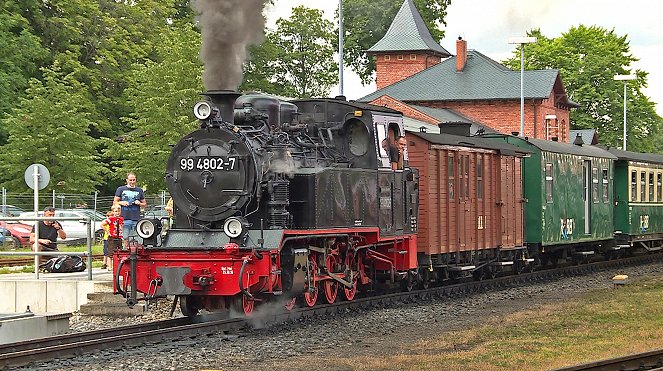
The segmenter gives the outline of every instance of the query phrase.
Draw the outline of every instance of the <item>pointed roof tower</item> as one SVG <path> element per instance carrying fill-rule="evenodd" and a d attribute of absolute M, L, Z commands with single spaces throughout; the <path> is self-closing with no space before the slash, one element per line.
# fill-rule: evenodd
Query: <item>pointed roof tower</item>
<path fill-rule="evenodd" d="M 387 32 L 380 41 L 366 51 L 370 54 L 376 54 L 388 52 L 394 52 L 417 51 L 445 58 L 452 55 L 435 41 L 420 14 L 416 8 L 412 0 L 405 0 L 400 8 Z"/>
<path fill-rule="evenodd" d="M 387 32 L 380 41 L 367 50 L 367 54 L 376 56 L 376 87 L 380 89 L 407 78 L 441 62 L 443 58 L 450 57 L 450 53 L 437 43 L 433 38 L 423 19 L 414 4 L 412 0 L 405 0 L 400 8 Z"/>

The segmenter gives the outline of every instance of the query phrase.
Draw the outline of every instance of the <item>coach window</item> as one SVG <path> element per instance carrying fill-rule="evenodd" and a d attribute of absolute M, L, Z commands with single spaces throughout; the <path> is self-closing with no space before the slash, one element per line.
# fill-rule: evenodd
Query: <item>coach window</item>
<path fill-rule="evenodd" d="M 598 203 L 599 201 L 599 185 L 598 172 L 598 168 L 594 167 L 593 169 L 592 167 L 592 199 L 594 203 Z"/>
<path fill-rule="evenodd" d="M 449 199 L 454 199 L 454 159 L 452 154 L 449 154 L 448 159 L 448 185 Z"/>
<path fill-rule="evenodd" d="M 464 190 L 464 157 L 463 155 L 459 155 L 459 162 L 458 160 L 459 166 L 459 183 L 458 192 L 459 200 L 462 200 L 464 196 L 463 194 Z"/>
<path fill-rule="evenodd" d="M 651 202 L 655 202 L 654 189 L 654 173 L 652 172 L 649 173 L 648 186 L 648 197 L 649 195 L 648 201 Z"/>
<path fill-rule="evenodd" d="M 477 160 L 477 198 L 479 199 L 483 199 L 483 186 L 482 182 L 483 168 L 483 160 L 482 155 L 478 155 Z"/>
<path fill-rule="evenodd" d="M 641 202 L 645 202 L 646 200 L 646 174 L 643 170 L 640 173 L 640 194 L 639 201 Z"/>
<path fill-rule="evenodd" d="M 548 203 L 552 203 L 553 201 L 553 165 L 550 163 L 546 163 L 545 168 L 545 180 L 546 198 L 546 202 Z"/>
<path fill-rule="evenodd" d="M 661 173 L 657 173 L 657 200 L 658 202 L 662 202 L 663 200 L 663 174 Z"/>
<path fill-rule="evenodd" d="M 604 203 L 607 203 L 609 200 L 609 190 L 608 173 L 608 169 L 602 169 L 602 198 Z"/>
<path fill-rule="evenodd" d="M 631 201 L 637 201 L 637 173 L 634 169 L 632 172 L 631 170 Z"/>
<path fill-rule="evenodd" d="M 466 156 L 465 157 L 465 170 L 466 186 L 465 197 L 468 198 L 470 197 L 470 180 L 469 176 L 470 164 L 470 156 L 468 155 Z"/>

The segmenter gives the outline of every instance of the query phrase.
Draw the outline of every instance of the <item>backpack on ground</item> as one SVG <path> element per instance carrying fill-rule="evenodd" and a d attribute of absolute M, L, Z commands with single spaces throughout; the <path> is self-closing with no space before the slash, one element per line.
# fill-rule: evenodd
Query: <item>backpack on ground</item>
<path fill-rule="evenodd" d="M 39 266 L 41 270 L 51 273 L 62 273 L 77 272 L 81 272 L 86 270 L 86 265 L 82 258 L 78 256 L 65 256 L 54 257 Z"/>

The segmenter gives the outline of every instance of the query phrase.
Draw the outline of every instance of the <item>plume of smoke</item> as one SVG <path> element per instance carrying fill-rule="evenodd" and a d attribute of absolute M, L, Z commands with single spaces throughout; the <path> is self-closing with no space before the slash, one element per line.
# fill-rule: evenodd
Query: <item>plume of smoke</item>
<path fill-rule="evenodd" d="M 207 90 L 215 90 L 219 89 L 236 90 L 242 81 L 242 65 L 246 57 L 248 45 L 258 43 L 262 41 L 265 22 L 262 13 L 266 0 L 194 0 L 191 5 L 197 13 L 202 36 L 202 45 L 200 57 L 205 67 L 203 75 L 203 81 Z"/>

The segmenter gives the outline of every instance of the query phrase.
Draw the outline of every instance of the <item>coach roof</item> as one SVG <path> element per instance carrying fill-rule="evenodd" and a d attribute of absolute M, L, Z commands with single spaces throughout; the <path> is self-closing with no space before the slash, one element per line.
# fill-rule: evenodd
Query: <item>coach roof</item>
<path fill-rule="evenodd" d="M 625 151 L 614 148 L 609 148 L 603 147 L 612 154 L 616 156 L 620 160 L 634 161 L 641 162 L 652 163 L 663 164 L 663 155 L 658 154 L 646 153 L 642 153 L 629 151 Z"/>
<path fill-rule="evenodd" d="M 502 154 L 509 155 L 524 155 L 531 152 L 527 150 L 504 142 L 490 140 L 477 136 L 461 136 L 446 134 L 440 134 L 408 131 L 408 135 L 413 135 L 421 138 L 432 144 L 455 146 L 474 148 L 493 150 L 495 150 Z"/>

